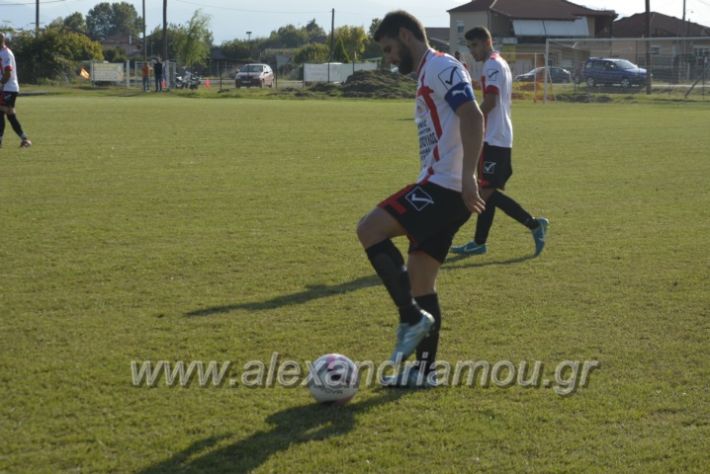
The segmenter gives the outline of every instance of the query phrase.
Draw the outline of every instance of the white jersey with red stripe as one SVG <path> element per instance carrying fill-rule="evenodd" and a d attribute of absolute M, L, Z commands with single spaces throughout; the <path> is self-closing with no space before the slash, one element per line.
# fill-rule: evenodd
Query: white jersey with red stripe
<path fill-rule="evenodd" d="M 485 62 L 482 71 L 481 82 L 483 94 L 494 94 L 498 96 L 495 107 L 486 116 L 486 131 L 484 141 L 490 145 L 499 147 L 512 148 L 513 140 L 513 133 L 511 115 L 512 93 L 512 76 L 507 62 L 501 57 L 499 53 L 494 51 Z"/>
<path fill-rule="evenodd" d="M 460 130 L 460 122 L 455 110 L 462 104 L 475 101 L 470 76 L 462 64 L 452 56 L 430 49 L 422 59 L 418 71 L 418 80 L 415 117 L 419 135 L 421 171 L 417 183 L 431 182 L 445 188 L 460 192 L 462 188 L 463 148 Z"/>
<path fill-rule="evenodd" d="M 19 86 L 17 77 L 16 66 L 14 55 L 10 49 L 6 46 L 0 48 L 0 67 L 3 73 L 9 70 L 10 74 L 10 78 L 1 89 L 6 92 L 19 92 Z"/>

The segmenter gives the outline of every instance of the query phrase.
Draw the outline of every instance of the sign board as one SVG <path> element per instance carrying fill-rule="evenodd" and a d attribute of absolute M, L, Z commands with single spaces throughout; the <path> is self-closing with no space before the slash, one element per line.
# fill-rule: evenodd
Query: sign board
<path fill-rule="evenodd" d="M 123 82 L 125 79 L 125 65 L 122 63 L 92 63 L 91 80 L 94 82 Z"/>

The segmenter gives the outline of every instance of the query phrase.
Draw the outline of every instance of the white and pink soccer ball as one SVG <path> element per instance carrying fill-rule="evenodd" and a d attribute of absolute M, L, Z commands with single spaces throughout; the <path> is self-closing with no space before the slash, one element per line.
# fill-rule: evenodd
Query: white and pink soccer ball
<path fill-rule="evenodd" d="M 327 403 L 344 404 L 350 401 L 354 397 L 357 392 L 359 384 L 358 371 L 357 366 L 347 357 L 343 355 L 334 353 L 321 356 L 312 364 L 308 382 L 308 387 L 313 397 L 320 403 Z"/>

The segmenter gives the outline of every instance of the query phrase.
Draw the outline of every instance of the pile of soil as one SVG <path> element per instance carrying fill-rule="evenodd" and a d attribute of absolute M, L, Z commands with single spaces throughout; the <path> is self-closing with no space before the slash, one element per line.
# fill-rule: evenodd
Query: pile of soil
<path fill-rule="evenodd" d="M 383 98 L 414 98 L 416 94 L 416 81 L 410 77 L 399 74 L 381 70 L 374 71 L 358 71 L 349 77 L 346 82 L 342 84 L 342 88 L 343 96 L 348 97 Z"/>

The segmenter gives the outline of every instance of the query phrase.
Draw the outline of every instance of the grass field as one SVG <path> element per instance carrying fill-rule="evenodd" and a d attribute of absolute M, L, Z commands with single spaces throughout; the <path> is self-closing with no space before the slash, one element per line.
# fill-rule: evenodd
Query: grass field
<path fill-rule="evenodd" d="M 392 348 L 396 315 L 383 288 L 379 286 L 353 232 L 360 215 L 417 176 L 416 134 L 410 101 L 201 100 L 170 97 L 113 98 L 72 96 L 21 98 L 18 115 L 36 146 L 20 151 L 8 125 L 0 161 L 0 472 L 478 472 L 705 472 L 710 464 L 710 265 L 709 106 L 701 104 L 515 104 L 515 173 L 507 190 L 534 213 L 552 220 L 548 246 L 540 258 L 532 259 L 530 234 L 499 212 L 486 255 L 446 263 L 438 282 L 444 317 L 439 357 L 448 360 L 543 361 L 547 375 L 562 360 L 599 360 L 587 386 L 564 398 L 547 388 L 454 387 L 412 392 L 363 388 L 352 403 L 343 407 L 316 406 L 305 388 L 187 387 L 135 387 L 131 381 L 131 361 L 233 361 L 235 371 L 250 359 L 268 361 L 275 350 L 285 358 L 309 361 L 326 352 L 341 352 L 357 360 L 384 360 Z M 468 223 L 456 240 L 465 241 L 473 229 Z"/>

